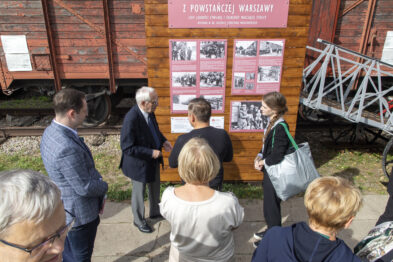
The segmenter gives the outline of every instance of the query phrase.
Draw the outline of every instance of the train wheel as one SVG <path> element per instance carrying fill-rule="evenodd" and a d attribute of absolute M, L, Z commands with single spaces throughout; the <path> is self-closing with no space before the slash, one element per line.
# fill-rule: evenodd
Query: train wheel
<path fill-rule="evenodd" d="M 92 127 L 97 126 L 105 122 L 110 114 L 111 110 L 111 101 L 109 96 L 107 95 L 101 95 L 99 96 L 91 99 L 87 98 L 88 108 L 88 115 L 85 120 L 83 124 L 83 126 L 88 127 Z"/>
<path fill-rule="evenodd" d="M 371 129 L 360 123 L 355 124 L 348 125 L 348 127 L 337 130 L 332 129 L 334 128 L 329 128 L 330 133 L 331 137 L 336 144 L 342 143 L 359 144 L 371 144 L 375 142 L 379 138 L 385 139 L 381 135 L 382 131 L 380 130 L 376 131 Z"/>
<path fill-rule="evenodd" d="M 300 104 L 299 107 L 299 114 L 302 119 L 314 122 L 325 122 L 329 120 L 329 116 L 328 114 L 318 110 L 310 108 L 302 104 Z"/>
<path fill-rule="evenodd" d="M 383 171 L 385 175 L 389 178 L 393 168 L 393 136 L 386 145 L 384 151 L 383 150 L 382 167 Z"/>

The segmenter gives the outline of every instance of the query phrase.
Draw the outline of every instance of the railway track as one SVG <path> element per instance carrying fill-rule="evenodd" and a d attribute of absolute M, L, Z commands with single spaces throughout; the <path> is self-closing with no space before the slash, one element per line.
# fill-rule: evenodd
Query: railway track
<path fill-rule="evenodd" d="M 29 127 L 0 127 L 0 139 L 4 139 L 9 137 L 28 136 L 42 136 L 46 126 L 33 126 Z M 121 125 L 116 125 L 114 126 L 109 126 L 93 127 L 89 128 L 85 127 L 78 128 L 78 134 L 83 135 L 115 135 L 120 134 Z"/>
<path fill-rule="evenodd" d="M 10 137 L 27 136 L 41 136 L 47 126 L 43 125 L 36 124 L 31 126 L 10 126 L 6 125 L 4 126 L 0 125 L 0 140 Z M 2 108 L 0 111 L 0 117 L 3 117 L 7 115 L 10 115 L 17 118 L 21 117 L 30 116 L 37 116 L 39 120 L 42 117 L 50 116 L 54 116 L 53 108 L 33 108 L 29 109 L 13 108 Z M 95 127 L 82 127 L 78 128 L 78 133 L 82 135 L 115 135 L 120 134 L 121 125 L 113 123 L 112 124 L 102 125 Z M 123 117 L 130 108 L 116 108 L 112 113 L 117 116 Z"/>

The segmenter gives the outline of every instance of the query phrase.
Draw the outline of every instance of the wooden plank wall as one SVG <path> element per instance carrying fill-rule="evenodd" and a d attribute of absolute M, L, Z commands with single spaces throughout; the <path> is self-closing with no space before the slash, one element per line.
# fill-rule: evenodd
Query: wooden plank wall
<path fill-rule="evenodd" d="M 357 1 L 353 0 L 341 0 L 341 3 L 339 17 L 337 24 L 335 42 L 340 45 L 351 50 L 358 51 L 362 33 L 367 13 L 368 5 L 368 1 L 365 1 L 350 11 L 346 14 L 342 16 L 342 12 Z M 372 26 L 371 31 L 375 30 L 377 36 L 374 42 L 375 51 L 371 50 L 369 45 L 366 55 L 372 56 L 374 52 L 374 57 L 379 58 L 381 57 L 387 31 L 393 30 L 393 5 L 391 0 L 377 0 L 375 10 L 375 14 L 372 20 Z"/>
<path fill-rule="evenodd" d="M 54 33 L 54 38 L 61 79 L 101 79 L 109 78 L 108 65 L 104 21 L 103 0 L 88 0 L 84 1 L 74 0 L 48 0 L 51 22 Z M 131 53 L 135 52 L 145 60 L 146 55 L 144 5 L 143 0 L 109 0 L 109 11 L 111 18 L 112 37 L 118 44 L 113 44 L 115 78 L 147 78 L 147 66 Z M 49 51 L 41 0 L 0 0 L 0 34 L 9 34 L 26 35 L 30 54 L 49 54 Z M 15 79 L 52 79 L 53 75 L 45 71 L 36 71 L 34 67 L 32 72 L 11 72 Z M 5 62 L 3 61 L 4 68 L 7 68 Z"/>
<path fill-rule="evenodd" d="M 334 43 L 354 51 L 359 52 L 363 28 L 364 28 L 367 14 L 369 1 L 364 1 L 344 15 L 342 14 L 345 9 L 353 5 L 357 0 L 341 0 L 339 15 L 335 34 Z M 372 19 L 369 41 L 367 44 L 365 55 L 379 59 L 381 58 L 387 32 L 393 30 L 393 16 L 391 15 L 393 12 L 393 5 L 391 0 L 377 0 L 376 3 L 374 15 Z M 375 33 L 375 38 L 371 37 Z M 349 65 L 343 69 L 348 69 Z"/>
<path fill-rule="evenodd" d="M 323 49 L 324 45 L 317 42 L 318 38 L 332 42 L 334 41 L 335 35 L 335 30 L 338 13 L 340 6 L 340 0 L 323 1 L 317 0 L 313 0 L 313 4 L 311 17 L 310 22 L 310 28 L 307 45 L 318 48 Z M 311 63 L 318 57 L 320 53 L 307 50 L 306 54 L 305 67 Z"/>
<path fill-rule="evenodd" d="M 249 29 L 232 28 L 228 29 L 168 29 L 168 13 L 167 0 L 145 0 L 145 14 L 148 69 L 148 79 L 149 85 L 155 87 L 160 97 L 159 106 L 156 112 L 160 128 L 168 139 L 173 144 L 179 134 L 170 134 L 170 116 L 185 116 L 185 114 L 170 114 L 169 61 L 169 39 L 228 39 L 228 52 L 225 109 L 225 113 L 216 115 L 225 117 L 225 128 L 228 132 L 229 126 L 230 101 L 241 100 L 260 100 L 262 96 L 231 96 L 231 83 L 234 39 L 257 39 L 282 38 L 286 40 L 285 45 L 283 69 L 281 84 L 281 92 L 286 96 L 289 107 L 289 112 L 286 119 L 290 126 L 290 130 L 294 134 L 295 130 L 299 97 L 305 53 L 305 48 L 308 38 L 310 14 L 312 7 L 312 0 L 290 0 L 288 23 L 287 28 Z M 262 133 L 230 133 L 234 148 L 234 161 L 224 164 L 225 180 L 232 180 L 254 181 L 262 179 L 261 173 L 253 170 L 253 160 L 261 147 Z M 166 169 L 161 176 L 162 181 L 175 181 L 179 179 L 176 169 Z M 164 154 L 166 165 L 168 153 Z"/>

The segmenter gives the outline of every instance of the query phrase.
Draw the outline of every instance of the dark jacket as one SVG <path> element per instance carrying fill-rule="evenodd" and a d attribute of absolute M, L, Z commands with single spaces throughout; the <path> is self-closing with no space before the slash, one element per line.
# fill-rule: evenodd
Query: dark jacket
<path fill-rule="evenodd" d="M 327 239 L 311 229 L 306 223 L 300 222 L 288 227 L 273 227 L 269 229 L 256 250 L 253 255 L 252 262 L 321 262 L 358 262 L 362 261 L 358 257 L 354 255 L 352 251 L 342 240 L 338 238 L 334 241 Z"/>
<path fill-rule="evenodd" d="M 276 122 L 275 126 L 272 128 L 265 139 L 263 149 L 259 152 L 263 154 L 263 158 L 266 164 L 270 166 L 280 163 L 284 158 L 286 152 L 290 146 L 290 142 L 283 126 Z M 284 121 L 283 121 L 287 126 L 288 128 L 288 124 Z M 274 135 L 274 145 L 273 142 L 273 133 Z"/>
<path fill-rule="evenodd" d="M 170 167 L 174 168 L 178 167 L 178 157 L 182 148 L 191 138 L 198 137 L 206 139 L 208 143 L 211 147 L 217 156 L 220 162 L 220 169 L 216 177 L 208 184 L 222 184 L 223 178 L 223 167 L 222 162 L 228 162 L 232 161 L 233 155 L 233 149 L 231 140 L 228 134 L 225 130 L 212 127 L 208 126 L 200 129 L 195 129 L 190 132 L 186 134 L 180 135 L 177 139 L 171 153 L 169 157 L 169 163 Z"/>
<path fill-rule="evenodd" d="M 145 119 L 137 104 L 134 107 L 129 110 L 125 117 L 121 131 L 120 143 L 122 152 L 122 156 L 119 168 L 120 167 L 125 175 L 133 180 L 145 183 L 153 182 L 156 170 L 156 166 L 162 163 L 162 157 L 158 159 L 153 159 L 152 157 L 153 149 L 161 150 L 162 146 L 166 139 L 160 131 L 154 113 L 151 114 L 152 120 L 156 130 L 156 132 L 161 143 L 159 147 L 156 146 L 153 136 Z"/>

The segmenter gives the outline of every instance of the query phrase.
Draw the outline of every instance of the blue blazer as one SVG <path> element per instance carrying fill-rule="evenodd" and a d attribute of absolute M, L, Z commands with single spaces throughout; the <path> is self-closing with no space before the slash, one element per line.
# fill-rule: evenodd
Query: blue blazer
<path fill-rule="evenodd" d="M 125 175 L 133 180 L 145 183 L 149 183 L 154 182 L 155 173 L 158 164 L 163 163 L 162 156 L 158 159 L 153 159 L 152 156 L 153 149 L 161 150 L 163 143 L 167 140 L 160 131 L 154 113 L 151 114 L 152 120 L 157 134 L 160 141 L 159 147 L 157 147 L 149 127 L 137 104 L 128 111 L 125 117 L 121 131 L 120 143 L 122 152 L 120 167 Z"/>
<path fill-rule="evenodd" d="M 92 154 L 84 142 L 74 133 L 70 130 L 54 122 L 45 129 L 41 142 L 41 156 L 49 177 L 53 180 L 60 190 L 65 209 L 76 216 L 75 226 L 87 224 L 97 218 L 105 195 L 108 189 L 107 183 L 103 181 L 100 173 L 96 170 Z M 67 213 L 67 223 L 72 219 Z"/>

